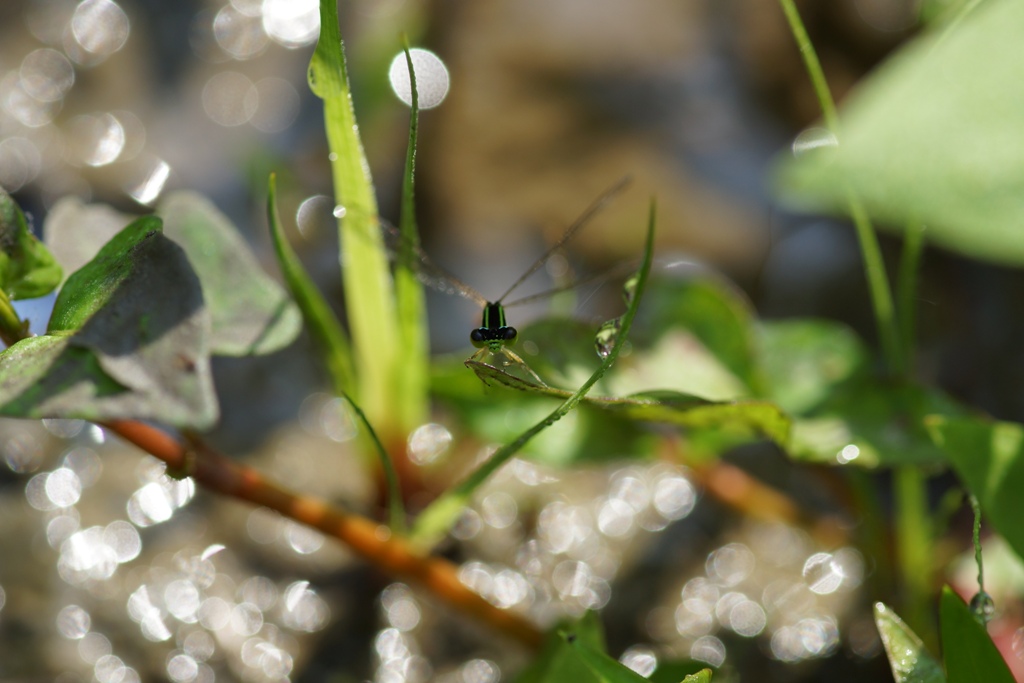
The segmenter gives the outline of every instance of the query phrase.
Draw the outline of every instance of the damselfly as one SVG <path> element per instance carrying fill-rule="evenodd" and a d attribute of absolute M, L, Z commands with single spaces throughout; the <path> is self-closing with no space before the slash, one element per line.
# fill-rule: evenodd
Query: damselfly
<path fill-rule="evenodd" d="M 536 301 L 577 287 L 607 274 L 602 272 L 596 276 L 577 280 L 569 284 L 507 302 L 507 297 L 548 262 L 550 258 L 572 238 L 590 219 L 629 184 L 630 178 L 626 177 L 607 189 L 582 212 L 569 226 L 558 241 L 542 254 L 503 294 L 493 301 L 487 299 L 475 289 L 434 264 L 421 249 L 415 248 L 416 261 L 415 268 L 419 279 L 427 285 L 444 292 L 457 294 L 480 305 L 483 309 L 481 325 L 470 332 L 470 341 L 477 350 L 467 361 L 482 362 L 487 353 L 504 358 L 505 367 L 514 364 L 521 367 L 540 384 L 545 384 L 519 355 L 508 347 L 516 341 L 518 330 L 506 323 L 505 308 L 512 307 Z M 387 231 L 390 241 L 401 238 L 397 230 L 389 226 Z"/>

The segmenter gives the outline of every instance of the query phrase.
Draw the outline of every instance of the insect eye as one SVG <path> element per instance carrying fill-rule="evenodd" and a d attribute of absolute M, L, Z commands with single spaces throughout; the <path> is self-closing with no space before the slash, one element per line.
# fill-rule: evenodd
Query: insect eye
<path fill-rule="evenodd" d="M 472 330 L 470 335 L 470 339 L 474 346 L 481 346 L 485 341 L 484 331 L 480 327 Z"/>
<path fill-rule="evenodd" d="M 503 328 L 503 339 L 510 342 L 517 337 L 517 331 L 514 327 L 508 326 Z"/>

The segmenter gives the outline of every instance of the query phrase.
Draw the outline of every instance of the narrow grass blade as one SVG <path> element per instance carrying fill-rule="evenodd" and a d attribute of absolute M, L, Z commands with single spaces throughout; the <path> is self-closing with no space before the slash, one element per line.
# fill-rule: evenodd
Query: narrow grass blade
<path fill-rule="evenodd" d="M 647 284 L 652 262 L 656 207 L 653 200 L 651 204 L 643 260 L 637 277 L 634 295 L 622 319 L 620 331 L 613 346 L 602 364 L 588 380 L 549 415 L 510 443 L 497 450 L 492 456 L 464 480 L 437 499 L 417 518 L 412 535 L 413 542 L 426 547 L 433 546 L 447 531 L 467 504 L 474 491 L 493 473 L 512 458 L 529 440 L 573 410 L 615 362 L 628 335 Z"/>
<path fill-rule="evenodd" d="M 398 332 L 392 279 L 377 216 L 378 210 L 368 165 L 358 132 L 338 24 L 336 0 L 320 0 L 321 34 L 309 66 L 308 77 L 311 90 L 324 101 L 325 127 L 331 160 L 340 236 L 342 274 L 349 325 L 352 335 L 355 366 L 359 368 L 359 400 L 387 434 L 395 431 L 394 412 L 391 405 L 394 370 L 398 356 Z"/>
<path fill-rule="evenodd" d="M 402 247 L 398 256 L 395 274 L 395 290 L 398 315 L 398 330 L 402 361 L 396 368 L 394 399 L 399 424 L 407 433 L 424 421 L 428 413 L 427 397 L 429 382 L 429 355 L 425 298 L 422 285 L 417 273 L 416 264 L 419 241 L 415 215 L 414 179 L 418 129 L 418 97 L 416 77 L 407 41 L 404 41 L 404 50 L 411 83 L 411 102 L 409 136 L 403 180 L 400 225 Z"/>
<path fill-rule="evenodd" d="M 276 186 L 276 176 L 270 175 L 268 190 L 268 219 L 272 241 L 281 271 L 290 290 L 303 315 L 308 329 L 321 350 L 324 361 L 330 373 L 335 390 L 347 396 L 357 396 L 350 342 L 339 321 L 304 269 L 296 254 L 289 244 L 281 226 L 277 207 Z"/>
<path fill-rule="evenodd" d="M 268 191 L 268 217 L 273 244 L 284 278 L 302 314 L 307 326 L 320 348 L 337 394 L 345 399 L 364 426 L 378 454 L 381 466 L 386 478 L 388 490 L 390 525 L 394 531 L 403 531 L 405 517 L 399 481 L 391 459 L 365 414 L 352 398 L 354 385 L 349 342 L 341 325 L 302 266 L 297 256 L 288 243 L 281 227 L 277 209 L 275 175 L 270 175 Z"/>

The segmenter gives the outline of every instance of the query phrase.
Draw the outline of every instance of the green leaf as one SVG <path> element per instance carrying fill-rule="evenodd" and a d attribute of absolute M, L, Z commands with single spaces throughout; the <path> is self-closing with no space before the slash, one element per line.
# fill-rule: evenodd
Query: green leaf
<path fill-rule="evenodd" d="M 598 616 L 592 612 L 588 612 L 575 623 L 568 625 L 559 625 L 548 631 L 541 651 L 535 660 L 518 676 L 514 679 L 514 683 L 601 683 L 601 679 L 594 675 L 590 669 L 576 654 L 561 634 L 568 630 L 576 636 L 576 641 L 599 650 L 604 650 L 604 635 Z"/>
<path fill-rule="evenodd" d="M 974 683 L 981 681 L 988 683 L 1014 683 L 1015 679 L 986 630 L 973 615 L 967 605 L 949 587 L 944 585 L 941 598 L 940 617 L 944 660 L 949 683 Z"/>
<path fill-rule="evenodd" d="M 209 200 L 191 191 L 170 194 L 156 210 L 163 219 L 165 234 L 184 249 L 202 284 L 203 296 L 212 318 L 211 349 L 215 355 L 238 356 L 267 354 L 280 349 L 292 342 L 301 328 L 301 317 L 297 308 L 280 286 L 263 271 L 249 247 L 236 228 Z"/>
<path fill-rule="evenodd" d="M 713 672 L 709 669 L 704 669 L 694 674 L 688 675 L 683 679 L 682 683 L 711 683 Z"/>
<path fill-rule="evenodd" d="M 576 634 L 565 632 L 563 636 L 571 649 L 599 680 L 608 683 L 647 683 L 648 679 L 640 675 L 608 655 L 601 649 L 595 647 L 581 640 Z"/>
<path fill-rule="evenodd" d="M 332 167 L 336 204 L 344 209 L 339 220 L 342 271 L 346 308 L 360 384 L 358 396 L 367 413 L 385 433 L 391 432 L 397 419 L 392 410 L 393 393 L 398 384 L 396 373 L 403 371 L 399 362 L 399 337 L 392 278 L 379 224 L 377 204 L 355 117 L 338 23 L 336 0 L 320 0 L 320 36 L 311 60 L 308 73 L 310 87 L 324 102 L 325 126 Z"/>
<path fill-rule="evenodd" d="M 44 296 L 54 290 L 62 279 L 62 269 L 46 247 L 34 237 L 27 225 L 24 214 L 7 192 L 0 187 L 0 288 L 11 300 L 28 299 Z"/>
<path fill-rule="evenodd" d="M 70 276 L 56 301 L 47 336 L 25 339 L 0 354 L 0 414 L 23 417 L 53 417 L 101 420 L 124 418 L 157 420 L 173 426 L 207 428 L 217 419 L 218 410 L 210 373 L 207 337 L 210 325 L 199 282 L 182 249 L 162 235 L 160 221 L 152 216 L 135 221 L 110 241 L 91 262 Z"/>
<path fill-rule="evenodd" d="M 795 459 L 827 464 L 848 464 L 865 467 L 912 465 L 943 465 L 946 460 L 945 454 L 935 446 L 924 424 L 925 417 L 933 414 L 956 415 L 966 414 L 964 408 L 939 391 L 909 383 L 870 378 L 861 378 L 841 386 L 822 404 L 805 417 L 794 422 L 790 454 Z"/>
<path fill-rule="evenodd" d="M 936 444 L 942 449 L 965 485 L 978 499 L 987 518 L 1012 547 L 1019 557 L 1024 558 L 1024 526 L 1020 523 L 1024 512 L 1024 500 L 1020 497 L 1024 488 L 1024 426 L 1016 423 L 990 421 L 975 417 L 955 418 L 933 417 L 927 423 L 929 431 Z"/>
<path fill-rule="evenodd" d="M 136 399 L 129 391 L 104 372 L 94 355 L 86 349 L 72 346 L 70 338 L 62 336 L 40 336 L 26 338 L 0 353 L 0 414 L 13 417 L 39 418 L 70 417 L 95 420 L 123 416 L 131 410 Z"/>
<path fill-rule="evenodd" d="M 724 401 L 748 398 L 752 393 L 748 386 L 731 371 L 720 358 L 689 330 L 682 327 L 667 330 L 651 346 L 641 347 L 634 345 L 634 351 L 606 380 L 611 392 L 617 394 L 629 394 L 655 390 L 669 389 L 702 397 L 709 400 Z"/>
<path fill-rule="evenodd" d="M 148 273 L 142 266 L 142 260 L 151 258 L 154 247 L 158 250 L 170 249 L 163 244 L 168 241 L 162 236 L 162 222 L 158 217 L 146 216 L 136 220 L 123 229 L 101 248 L 94 258 L 71 275 L 59 293 L 47 329 L 47 333 L 76 332 L 99 310 L 107 306 L 114 297 L 125 291 L 125 284 L 130 281 L 144 281 L 148 276 L 160 274 L 160 268 Z M 138 297 L 157 292 L 144 292 L 137 285 L 129 288 L 131 295 Z M 177 298 L 173 287 L 163 294 L 170 299 Z M 187 281 L 183 285 L 183 293 L 188 294 Z M 195 280 L 194 273 L 188 280 Z"/>
<path fill-rule="evenodd" d="M 57 202 L 47 214 L 43 224 L 43 235 L 58 262 L 63 266 L 65 277 L 76 271 L 90 261 L 104 245 L 137 217 L 119 212 L 104 204 L 87 204 L 77 197 L 64 197 Z"/>
<path fill-rule="evenodd" d="M 706 667 L 705 663 L 699 661 L 685 659 L 687 660 L 672 660 L 659 662 L 655 670 L 648 679 L 652 683 L 701 683 L 708 683 L 711 679 L 712 671 Z"/>
<path fill-rule="evenodd" d="M 766 321 L 760 324 L 761 364 L 767 379 L 768 395 L 784 410 L 796 415 L 806 414 L 827 399 L 838 386 L 865 368 L 869 355 L 859 337 L 846 326 L 829 321 L 804 319 L 806 320 Z"/>
<path fill-rule="evenodd" d="M 279 285 L 262 270 L 251 250 L 234 225 L 206 199 L 194 193 L 180 192 L 169 195 L 157 209 L 164 222 L 164 233 L 184 249 L 202 283 L 203 295 L 212 317 L 211 349 L 215 355 L 247 355 L 269 353 L 285 346 L 294 339 L 300 328 L 300 315 Z M 103 245 L 135 218 L 102 205 L 87 205 L 75 198 L 65 198 L 58 203 L 46 218 L 44 235 L 53 243 L 55 256 L 69 269 L 78 269 L 94 257 Z"/>
<path fill-rule="evenodd" d="M 842 211 L 850 190 L 861 198 L 870 214 L 898 228 L 913 220 L 928 226 L 924 237 L 933 243 L 978 258 L 1014 265 L 1024 264 L 1024 213 L 1020 197 L 1024 196 L 1024 92 L 1010 85 L 1024 80 L 1024 4 L 1009 0 L 987 0 L 946 31 L 933 31 L 910 43 L 860 86 L 843 107 L 839 147 L 814 150 L 780 164 L 781 183 L 788 193 L 819 208 Z"/>
<path fill-rule="evenodd" d="M 777 405 L 766 401 L 743 401 L 713 402 L 699 397 L 670 391 L 640 393 L 625 397 L 587 396 L 582 399 L 582 403 L 638 421 L 665 423 L 695 429 L 721 429 L 755 438 L 769 438 L 784 448 L 789 442 L 790 419 Z M 573 392 L 540 385 L 509 374 L 501 369 L 475 361 L 467 361 L 466 365 L 470 366 L 478 376 L 508 388 L 526 392 L 539 396 L 567 399 L 572 396 Z"/>
<path fill-rule="evenodd" d="M 879 601 L 874 607 L 875 622 L 891 667 L 895 683 L 946 683 L 940 664 L 927 651 L 919 637 L 909 628 L 891 608 Z"/>
<path fill-rule="evenodd" d="M 652 282 L 651 295 L 638 316 L 636 337 L 633 344 L 648 349 L 671 332 L 686 331 L 681 343 L 672 344 L 663 358 L 659 358 L 653 373 L 662 378 L 658 388 L 670 388 L 717 399 L 734 398 L 744 394 L 760 395 L 764 388 L 764 382 L 756 363 L 756 341 L 753 324 L 754 316 L 749 304 L 735 287 L 726 282 L 708 278 L 682 280 L 659 277 Z M 728 395 L 692 384 L 685 373 L 676 381 L 674 373 L 684 373 L 693 362 L 676 360 L 680 355 L 697 351 L 691 339 L 696 340 L 740 385 L 726 386 Z M 627 391 L 638 389 L 631 386 Z"/>

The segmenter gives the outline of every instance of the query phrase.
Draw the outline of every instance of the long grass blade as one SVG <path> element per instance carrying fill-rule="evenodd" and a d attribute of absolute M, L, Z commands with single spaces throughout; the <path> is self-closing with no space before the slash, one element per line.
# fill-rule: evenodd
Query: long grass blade
<path fill-rule="evenodd" d="M 348 321 L 352 336 L 355 365 L 359 371 L 359 401 L 387 435 L 396 432 L 391 392 L 393 376 L 398 359 L 398 335 L 393 284 L 390 268 L 376 220 L 378 209 L 368 165 L 358 131 L 340 35 L 336 0 L 320 0 L 321 33 L 311 60 L 308 74 L 311 90 L 324 101 L 324 123 L 330 154 L 341 246 L 340 255 Z"/>
<path fill-rule="evenodd" d="M 395 400 L 399 423 L 408 433 L 425 420 L 428 412 L 429 356 L 428 326 L 424 292 L 415 267 L 416 253 L 419 243 L 415 214 L 415 167 L 418 133 L 418 95 L 415 71 L 407 40 L 403 36 L 403 45 L 411 83 L 411 104 L 408 146 L 403 177 L 400 228 L 404 247 L 398 255 L 395 277 L 395 288 L 399 338 L 403 362 L 396 365 Z"/>

